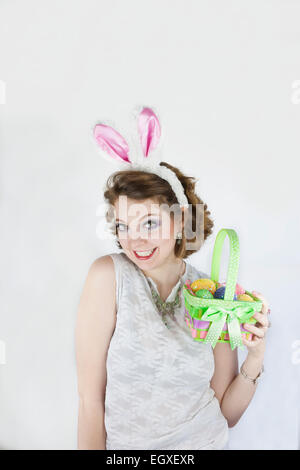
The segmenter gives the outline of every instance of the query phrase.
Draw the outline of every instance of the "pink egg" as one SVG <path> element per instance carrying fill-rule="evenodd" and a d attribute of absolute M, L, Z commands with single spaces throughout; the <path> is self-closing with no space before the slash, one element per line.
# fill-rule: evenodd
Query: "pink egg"
<path fill-rule="evenodd" d="M 245 289 L 239 284 L 237 282 L 236 287 L 235 293 L 238 295 L 244 294 L 245 293 Z"/>

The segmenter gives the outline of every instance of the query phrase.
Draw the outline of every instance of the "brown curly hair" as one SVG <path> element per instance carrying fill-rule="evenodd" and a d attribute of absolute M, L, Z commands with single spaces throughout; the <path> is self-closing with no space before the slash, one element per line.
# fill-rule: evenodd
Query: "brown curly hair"
<path fill-rule="evenodd" d="M 114 173 L 107 179 L 104 195 L 105 200 L 110 204 L 110 208 L 112 209 L 119 196 L 124 195 L 134 200 L 143 200 L 150 198 L 156 201 L 160 204 L 167 204 L 171 206 L 178 203 L 177 199 L 169 183 L 155 174 L 138 170 L 122 170 Z M 195 192 L 196 178 L 186 176 L 177 168 L 165 162 L 159 164 L 172 170 L 180 181 L 184 189 L 189 205 L 188 215 L 183 215 L 183 236 L 175 245 L 174 253 L 177 258 L 186 258 L 200 249 L 204 242 L 212 232 L 214 224 L 207 207 Z M 112 223 L 111 229 L 114 235 L 118 236 L 117 230 L 114 219 L 113 210 L 110 210 L 105 215 L 107 222 Z M 202 204 L 200 227 L 196 227 L 196 204 Z M 190 226 L 194 236 L 189 237 L 185 230 L 187 221 L 191 218 Z M 186 249 L 186 241 L 194 244 L 195 250 L 190 250 Z M 119 240 L 117 239 L 117 247 L 122 250 Z"/>

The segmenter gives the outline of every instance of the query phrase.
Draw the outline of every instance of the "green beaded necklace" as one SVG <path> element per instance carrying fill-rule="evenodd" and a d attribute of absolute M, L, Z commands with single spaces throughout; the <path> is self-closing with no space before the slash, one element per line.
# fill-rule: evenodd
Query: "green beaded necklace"
<path fill-rule="evenodd" d="M 169 315 L 173 318 L 174 318 L 174 311 L 175 307 L 179 306 L 180 308 L 181 304 L 181 300 L 180 293 L 183 284 L 183 280 L 182 279 L 177 290 L 175 298 L 173 301 L 167 302 L 162 301 L 159 295 L 154 288 L 152 284 L 146 276 L 146 278 L 150 288 L 153 300 L 156 306 L 159 313 L 160 314 L 165 325 L 169 328 L 166 317 Z M 183 275 L 180 275 L 179 277 L 179 278 Z"/>

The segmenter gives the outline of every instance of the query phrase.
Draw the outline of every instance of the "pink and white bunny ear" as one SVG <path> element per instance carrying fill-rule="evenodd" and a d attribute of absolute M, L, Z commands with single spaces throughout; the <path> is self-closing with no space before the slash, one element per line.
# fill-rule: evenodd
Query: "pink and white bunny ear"
<path fill-rule="evenodd" d="M 116 130 L 109 126 L 104 124 L 96 124 L 93 131 L 94 137 L 99 147 L 103 150 L 114 159 L 120 162 L 126 162 L 130 163 L 129 154 L 129 148 L 127 143 L 125 139 Z"/>
<path fill-rule="evenodd" d="M 160 139 L 161 133 L 161 127 L 158 119 L 153 110 L 148 107 L 144 107 L 139 114 L 138 119 L 138 131 L 143 152 L 144 157 L 148 157 L 149 153 L 155 149 L 158 145 Z"/>

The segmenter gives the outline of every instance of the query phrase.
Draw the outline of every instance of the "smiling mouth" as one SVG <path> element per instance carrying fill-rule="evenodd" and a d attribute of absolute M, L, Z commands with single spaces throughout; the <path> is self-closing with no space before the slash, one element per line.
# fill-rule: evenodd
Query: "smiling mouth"
<path fill-rule="evenodd" d="M 157 247 L 152 250 L 142 251 L 137 251 L 139 252 L 134 251 L 135 256 L 139 259 L 144 260 L 150 259 L 156 251 L 157 249 Z"/>

